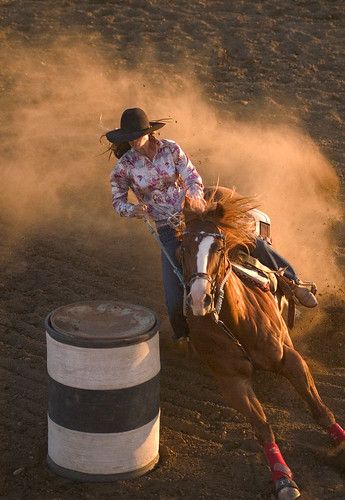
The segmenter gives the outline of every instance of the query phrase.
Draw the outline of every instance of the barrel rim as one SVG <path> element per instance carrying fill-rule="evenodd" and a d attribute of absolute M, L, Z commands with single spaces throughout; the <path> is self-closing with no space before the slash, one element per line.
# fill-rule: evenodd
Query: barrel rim
<path fill-rule="evenodd" d="M 69 479 L 74 480 L 85 482 L 111 482 L 117 480 L 123 480 L 135 478 L 139 477 L 150 471 L 155 468 L 158 464 L 160 457 L 158 453 L 153 460 L 144 466 L 134 470 L 115 474 L 95 474 L 76 471 L 62 467 L 55 463 L 48 454 L 47 457 L 47 464 L 50 470 L 55 473 L 61 476 Z"/>
<path fill-rule="evenodd" d="M 151 328 L 145 332 L 140 333 L 134 337 L 125 337 L 118 339 L 111 338 L 107 339 L 104 338 L 91 340 L 90 338 L 76 337 L 66 332 L 59 331 L 55 330 L 51 323 L 51 316 L 58 308 L 55 309 L 48 314 L 44 320 L 44 324 L 47 334 L 52 338 L 57 341 L 68 345 L 85 348 L 119 348 L 146 342 L 155 336 L 159 331 L 159 323 L 156 312 L 140 304 L 134 304 L 123 301 L 115 301 L 130 306 L 139 306 L 152 312 L 156 321 Z M 65 306 L 71 306 L 80 304 L 80 302 L 74 302 Z M 98 299 L 93 302 L 100 302 Z M 108 299 L 103 302 L 110 302 Z"/>

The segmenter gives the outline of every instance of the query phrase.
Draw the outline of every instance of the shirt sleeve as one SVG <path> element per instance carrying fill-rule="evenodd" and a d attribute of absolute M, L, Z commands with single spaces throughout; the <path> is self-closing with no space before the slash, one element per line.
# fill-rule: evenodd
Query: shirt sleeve
<path fill-rule="evenodd" d="M 183 151 L 178 144 L 171 142 L 171 148 L 173 157 L 176 168 L 182 179 L 186 189 L 186 193 L 187 197 L 197 199 L 204 199 L 203 184 L 201 177 L 192 163 L 188 157 Z"/>
<path fill-rule="evenodd" d="M 121 216 L 129 217 L 133 217 L 133 211 L 134 205 L 128 201 L 128 192 L 130 185 L 125 165 L 118 161 L 111 173 L 110 178 L 111 187 L 112 191 L 112 202 L 114 210 Z"/>

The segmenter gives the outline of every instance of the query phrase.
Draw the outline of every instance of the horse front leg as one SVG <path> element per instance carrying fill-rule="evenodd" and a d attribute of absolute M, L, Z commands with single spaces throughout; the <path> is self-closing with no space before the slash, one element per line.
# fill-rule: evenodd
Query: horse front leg
<path fill-rule="evenodd" d="M 242 376 L 234 376 L 230 377 L 217 375 L 217 380 L 223 395 L 230 406 L 240 412 L 250 423 L 258 440 L 263 447 L 266 459 L 271 471 L 272 478 L 275 487 L 278 500 L 293 500 L 301 496 L 296 484 L 292 479 L 292 473 L 285 461 L 276 442 L 272 429 L 268 422 L 261 404 L 257 398 L 252 387 L 251 380 Z"/>
<path fill-rule="evenodd" d="M 300 493 L 297 486 L 292 479 L 292 473 L 285 461 L 276 443 L 272 429 L 267 419 L 261 404 L 257 398 L 252 386 L 253 364 L 246 358 L 237 345 L 232 342 L 221 332 L 216 331 L 212 322 L 207 329 L 203 320 L 199 322 L 193 317 L 191 332 L 192 344 L 215 378 L 222 394 L 229 406 L 241 413 L 250 423 L 259 442 L 262 445 L 267 462 L 270 468 L 278 499 L 283 500 L 293 500 L 299 497 Z"/>

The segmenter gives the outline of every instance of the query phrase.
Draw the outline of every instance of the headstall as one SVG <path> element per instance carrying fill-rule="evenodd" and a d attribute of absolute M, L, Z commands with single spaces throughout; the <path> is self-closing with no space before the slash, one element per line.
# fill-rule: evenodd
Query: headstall
<path fill-rule="evenodd" d="M 210 313 L 213 320 L 234 343 L 239 347 L 246 358 L 252 363 L 254 363 L 244 347 L 230 329 L 219 317 L 224 298 L 224 288 L 232 270 L 231 263 L 226 254 L 225 247 L 225 235 L 222 233 L 210 233 L 202 231 L 196 234 L 196 236 L 200 241 L 207 236 L 212 236 L 216 238 L 221 239 L 224 243 L 222 250 L 226 271 L 224 277 L 219 286 L 217 286 L 216 280 L 220 267 L 222 259 L 219 259 L 219 263 L 217 271 L 214 279 L 206 273 L 193 273 L 188 284 L 184 286 L 184 303 L 183 308 L 185 316 L 187 312 L 187 305 L 186 301 L 187 297 L 187 290 L 196 279 L 201 278 L 206 279 L 211 283 L 212 289 L 213 308 Z M 214 297 L 215 292 L 217 292 L 217 297 Z M 187 230 L 182 234 L 188 234 Z M 182 263 L 182 269 L 183 267 L 183 261 Z"/>
<path fill-rule="evenodd" d="M 222 254 L 221 258 L 219 259 L 218 268 L 213 277 L 206 273 L 198 272 L 192 274 L 186 286 L 186 287 L 189 292 L 193 283 L 198 279 L 206 279 L 211 285 L 211 290 L 213 301 L 213 308 L 211 312 L 218 317 L 224 297 L 224 287 L 231 271 L 231 264 L 226 254 L 225 247 L 225 235 L 222 233 L 201 231 L 197 233 L 193 233 L 187 230 L 183 232 L 183 235 L 189 234 L 193 235 L 195 234 L 196 241 L 200 241 L 206 237 L 210 236 L 214 238 L 219 239 L 223 242 L 223 246 L 221 250 Z M 219 286 L 217 283 L 217 277 L 220 270 L 221 262 L 224 261 L 226 272 L 224 277 Z M 183 245 L 182 247 L 182 269 L 183 267 Z M 186 311 L 186 304 L 184 304 L 184 311 Z M 217 292 L 217 297 L 215 296 Z"/>

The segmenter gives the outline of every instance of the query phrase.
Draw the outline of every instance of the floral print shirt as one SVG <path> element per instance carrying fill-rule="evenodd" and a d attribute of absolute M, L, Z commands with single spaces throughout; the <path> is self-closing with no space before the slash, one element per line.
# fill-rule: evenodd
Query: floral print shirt
<path fill-rule="evenodd" d="M 203 199 L 203 187 L 202 180 L 196 169 L 184 152 L 175 142 L 165 139 L 159 140 L 155 139 L 157 143 L 157 152 L 152 161 L 146 156 L 132 148 L 121 157 L 111 172 L 110 180 L 112 189 L 112 199 L 114 210 L 121 215 L 129 217 L 133 216 L 133 204 L 128 201 L 128 189 L 132 190 L 140 203 L 146 204 L 149 215 L 155 220 L 157 226 L 165 225 L 169 216 L 181 211 L 185 194 L 190 198 Z"/>

